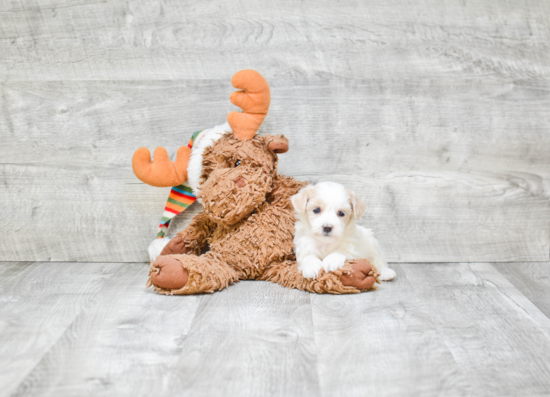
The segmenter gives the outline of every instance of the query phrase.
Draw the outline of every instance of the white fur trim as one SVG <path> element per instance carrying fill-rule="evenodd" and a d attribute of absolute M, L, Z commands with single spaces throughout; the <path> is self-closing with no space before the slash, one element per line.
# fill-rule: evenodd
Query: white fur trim
<path fill-rule="evenodd" d="M 210 146 L 222 136 L 228 132 L 233 132 L 227 121 L 225 123 L 203 131 L 199 135 L 195 140 L 192 151 L 187 170 L 188 178 L 188 182 L 196 196 L 199 192 L 198 187 L 202 173 L 202 168 L 203 154 L 205 149 Z"/>
<path fill-rule="evenodd" d="M 169 238 L 163 237 L 165 238 L 156 239 L 150 243 L 149 248 L 148 246 L 148 251 L 150 259 L 151 262 L 155 261 L 165 247 L 171 239 Z"/>

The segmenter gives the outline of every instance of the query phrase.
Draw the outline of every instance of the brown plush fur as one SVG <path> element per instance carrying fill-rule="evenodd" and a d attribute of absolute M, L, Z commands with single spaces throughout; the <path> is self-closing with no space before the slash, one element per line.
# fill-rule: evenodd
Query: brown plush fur
<path fill-rule="evenodd" d="M 171 288 L 166 288 L 153 284 L 155 291 L 166 294 L 185 294 L 208 293 L 223 289 L 239 279 L 238 274 L 224 262 L 221 255 L 213 252 L 209 252 L 201 256 L 182 254 L 184 255 L 171 255 L 172 258 L 177 260 L 184 270 L 188 278 L 183 286 Z M 158 261 L 163 261 L 161 257 L 151 265 L 152 274 L 155 274 L 157 268 L 154 264 Z"/>
<path fill-rule="evenodd" d="M 170 255 L 174 260 L 160 256 L 151 266 L 149 283 L 160 293 L 171 294 L 192 294 L 219 290 L 238 280 L 257 279 L 271 281 L 287 287 L 318 293 L 354 293 L 373 288 L 377 278 L 376 270 L 365 260 L 349 261 L 344 268 L 333 272 L 323 272 L 315 279 L 305 279 L 298 270 L 293 249 L 293 236 L 295 219 L 290 197 L 298 192 L 307 183 L 277 174 L 277 150 L 288 148 L 288 141 L 282 136 L 254 136 L 249 140 L 243 141 L 228 132 L 203 153 L 203 174 L 198 197 L 202 199 L 204 212 L 194 217 L 190 225 L 182 231 L 166 246 L 161 255 Z M 176 283 L 174 277 L 185 281 Z M 209 252 L 200 255 L 208 246 Z"/>

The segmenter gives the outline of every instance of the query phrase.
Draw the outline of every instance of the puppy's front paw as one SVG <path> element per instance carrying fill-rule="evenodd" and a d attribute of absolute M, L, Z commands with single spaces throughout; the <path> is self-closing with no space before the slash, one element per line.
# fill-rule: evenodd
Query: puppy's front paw
<path fill-rule="evenodd" d="M 322 267 L 322 261 L 316 257 L 312 256 L 308 256 L 302 260 L 300 264 L 299 269 L 304 277 L 305 278 L 317 278 L 318 274 Z"/>
<path fill-rule="evenodd" d="M 326 272 L 328 272 L 336 270 L 344 266 L 346 261 L 346 259 L 345 255 L 341 254 L 342 253 L 333 252 L 323 259 L 322 264 L 322 266 Z"/>
<path fill-rule="evenodd" d="M 384 268 L 378 271 L 380 272 L 379 280 L 385 281 L 389 281 L 393 280 L 396 276 L 396 272 L 393 270 L 389 268 Z"/>

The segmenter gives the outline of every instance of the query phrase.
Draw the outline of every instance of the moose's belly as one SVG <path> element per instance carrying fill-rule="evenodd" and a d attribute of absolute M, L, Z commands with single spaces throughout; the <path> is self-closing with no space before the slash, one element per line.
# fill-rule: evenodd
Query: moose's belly
<path fill-rule="evenodd" d="M 242 279 L 253 279 L 259 277 L 269 264 L 295 258 L 293 250 L 294 216 L 292 211 L 278 207 L 273 207 L 268 204 L 264 204 L 252 215 L 235 226 L 218 228 L 210 240 L 210 250 L 219 253 L 227 263 L 240 273 Z"/>

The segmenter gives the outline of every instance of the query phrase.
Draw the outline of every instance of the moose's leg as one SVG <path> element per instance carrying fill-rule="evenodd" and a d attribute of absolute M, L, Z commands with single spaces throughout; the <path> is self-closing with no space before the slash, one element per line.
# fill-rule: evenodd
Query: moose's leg
<path fill-rule="evenodd" d="M 182 254 L 184 255 L 168 255 L 159 257 L 158 259 L 151 263 L 150 275 L 147 286 L 153 286 L 156 292 L 169 295 L 184 294 L 209 293 L 225 288 L 230 284 L 238 280 L 238 274 L 215 253 L 209 252 L 201 256 Z"/>
<path fill-rule="evenodd" d="M 346 294 L 362 292 L 376 288 L 375 283 L 378 283 L 378 274 L 373 266 L 367 261 L 363 259 L 356 260 L 348 260 L 343 268 L 328 272 L 321 270 L 318 276 L 313 279 L 304 278 L 295 261 L 287 261 L 271 264 L 261 277 L 262 280 L 274 282 L 286 287 L 298 289 L 316 293 Z"/>
<path fill-rule="evenodd" d="M 351 286 L 356 288 L 362 292 L 372 289 L 376 289 L 375 283 L 380 283 L 378 278 L 380 275 L 374 265 L 365 259 L 354 259 L 346 261 L 346 267 L 351 265 L 351 270 L 343 272 L 340 279 L 344 286 Z"/>

